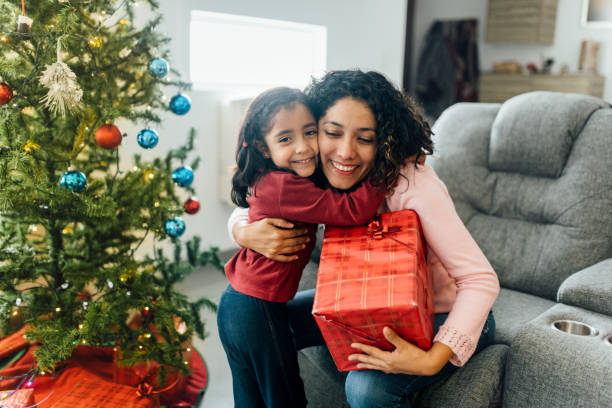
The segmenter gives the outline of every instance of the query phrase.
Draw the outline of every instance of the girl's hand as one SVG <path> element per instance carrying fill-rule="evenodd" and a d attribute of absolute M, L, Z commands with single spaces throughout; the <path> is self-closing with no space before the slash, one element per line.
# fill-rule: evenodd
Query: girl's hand
<path fill-rule="evenodd" d="M 284 219 L 272 218 L 267 218 L 248 224 L 235 224 L 232 230 L 234 238 L 238 244 L 261 254 L 270 259 L 281 262 L 290 262 L 299 258 L 294 253 L 304 248 L 306 243 L 310 240 L 307 235 L 307 229 L 293 229 L 294 225 Z"/>
<path fill-rule="evenodd" d="M 359 343 L 355 343 L 350 346 L 359 350 L 365 354 L 353 354 L 348 357 L 349 360 L 354 360 L 359 361 L 358 367 L 362 368 L 382 371 L 386 373 L 418 375 L 423 376 L 429 376 L 437 374 L 451 358 L 453 354 L 452 350 L 447 346 L 441 343 L 435 342 L 430 351 L 425 351 L 403 339 L 389 327 L 384 327 L 383 332 L 386 339 L 396 347 L 394 351 L 388 352 L 375 347 Z"/>

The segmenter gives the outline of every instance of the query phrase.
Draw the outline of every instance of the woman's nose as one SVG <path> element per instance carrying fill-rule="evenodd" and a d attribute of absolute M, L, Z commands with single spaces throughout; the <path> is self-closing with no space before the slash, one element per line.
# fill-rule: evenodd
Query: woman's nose
<path fill-rule="evenodd" d="M 355 150 L 351 138 L 346 138 L 345 136 L 339 143 L 337 150 L 338 156 L 344 159 L 352 159 L 355 155 Z"/>

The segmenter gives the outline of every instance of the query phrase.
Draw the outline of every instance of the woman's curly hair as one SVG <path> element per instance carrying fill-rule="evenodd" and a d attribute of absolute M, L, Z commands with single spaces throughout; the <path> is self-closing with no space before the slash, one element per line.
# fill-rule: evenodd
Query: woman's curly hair
<path fill-rule="evenodd" d="M 376 122 L 376 130 L 377 140 L 374 164 L 369 176 L 373 185 L 384 185 L 391 194 L 403 166 L 407 164 L 407 160 L 414 156 L 415 167 L 421 157 L 433 154 L 432 132 L 429 125 L 417 111 L 416 104 L 382 75 L 373 71 L 365 72 L 358 70 L 340 70 L 327 73 L 323 78 L 314 81 L 307 87 L 306 92 L 312 101 L 313 114 L 317 120 L 324 116 L 328 109 L 340 99 L 348 97 L 365 102 L 373 112 Z"/>

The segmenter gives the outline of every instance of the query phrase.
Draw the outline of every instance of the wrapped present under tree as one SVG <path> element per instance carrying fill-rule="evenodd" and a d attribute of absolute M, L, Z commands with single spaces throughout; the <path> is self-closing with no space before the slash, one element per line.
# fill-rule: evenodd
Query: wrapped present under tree
<path fill-rule="evenodd" d="M 384 338 L 382 331 L 385 326 L 389 326 L 405 339 L 426 350 L 430 348 L 433 335 L 433 297 L 431 277 L 427 270 L 424 238 L 418 216 L 413 210 L 404 210 L 380 215 L 367 226 L 347 227 L 326 226 L 317 280 L 313 313 L 339 371 L 357 370 L 357 362 L 348 360 L 348 355 L 358 352 L 349 345 L 356 342 L 378 347 L 384 350 L 393 350 L 394 346 Z"/>
<path fill-rule="evenodd" d="M 42 408 L 61 406 L 82 407 L 107 407 L 111 406 L 156 407 L 161 404 L 169 408 L 197 406 L 200 402 L 208 382 L 208 374 L 204 361 L 196 349 L 192 348 L 187 365 L 192 374 L 168 377 L 165 384 L 160 387 L 154 377 L 148 375 L 143 379 L 128 384 L 117 381 L 117 374 L 126 380 L 133 377 L 132 367 L 116 364 L 115 355 L 117 351 L 110 347 L 76 346 L 71 358 L 65 361 L 51 373 L 39 373 L 35 368 L 34 352 L 38 346 L 32 345 L 26 340 L 23 329 L 10 336 L 0 339 L 0 352 L 10 346 L 10 353 L 0 353 L 0 361 L 8 361 L 0 370 L 0 390 L 13 391 L 17 388 L 29 394 L 33 394 L 33 403 L 24 406 L 36 404 Z M 157 375 L 159 366 L 151 363 L 147 374 Z M 96 392 L 87 392 L 87 389 L 95 386 Z"/>
<path fill-rule="evenodd" d="M 0 391 L 0 407 L 5 408 L 27 408 L 34 405 L 34 394 L 33 390 L 29 389 L 19 389 L 21 390 Z"/>

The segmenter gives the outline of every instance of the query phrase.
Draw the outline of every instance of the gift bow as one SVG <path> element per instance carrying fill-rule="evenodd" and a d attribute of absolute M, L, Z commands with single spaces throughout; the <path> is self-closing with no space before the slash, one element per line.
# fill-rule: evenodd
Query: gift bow
<path fill-rule="evenodd" d="M 385 237 L 390 233 L 400 232 L 402 228 L 399 226 L 395 226 L 381 225 L 380 217 L 378 217 L 372 221 L 368 225 L 368 234 L 373 238 L 379 240 Z"/>
<path fill-rule="evenodd" d="M 402 226 L 396 226 L 382 225 L 380 218 L 380 216 L 378 216 L 368 224 L 367 230 L 367 234 L 373 239 L 380 240 L 384 238 L 388 238 L 408 248 L 412 248 L 412 246 L 393 237 L 390 234 L 396 233 L 402 231 Z"/>
<path fill-rule="evenodd" d="M 136 394 L 137 392 L 138 397 L 151 397 L 151 395 L 158 394 L 165 392 L 171 389 L 177 385 L 180 379 L 178 378 L 168 386 L 162 389 L 158 390 L 154 390 L 153 386 L 147 381 L 142 381 L 137 387 Z"/>
<path fill-rule="evenodd" d="M 149 397 L 153 393 L 153 389 L 152 385 L 145 381 L 144 381 L 137 386 L 137 393 L 138 397 Z"/>

